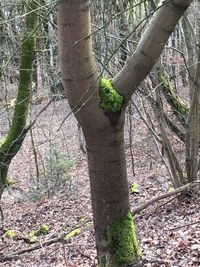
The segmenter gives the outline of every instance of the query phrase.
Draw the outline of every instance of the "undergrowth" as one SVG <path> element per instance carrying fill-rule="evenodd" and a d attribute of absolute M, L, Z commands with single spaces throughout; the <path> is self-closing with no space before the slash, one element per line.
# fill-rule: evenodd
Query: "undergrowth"
<path fill-rule="evenodd" d="M 28 192 L 26 194 L 26 200 L 31 202 L 32 201 L 36 201 L 41 198 L 46 197 L 51 198 L 60 188 L 62 184 L 68 183 L 70 186 L 71 180 L 68 174 L 70 167 L 73 165 L 74 161 L 70 159 L 68 153 L 62 151 L 61 149 L 52 144 L 41 161 L 39 168 L 41 174 L 38 180 L 36 182 L 35 180 L 31 181 Z"/>

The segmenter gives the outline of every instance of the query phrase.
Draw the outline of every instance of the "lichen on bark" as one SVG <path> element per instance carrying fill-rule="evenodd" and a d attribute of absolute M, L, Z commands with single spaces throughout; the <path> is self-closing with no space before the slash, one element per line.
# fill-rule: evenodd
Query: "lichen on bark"
<path fill-rule="evenodd" d="M 108 229 L 106 235 L 107 233 L 107 241 L 110 248 L 111 254 L 113 254 L 114 255 L 113 260 L 114 258 L 112 267 L 121 266 L 124 264 L 128 264 L 125 266 L 133 266 L 138 262 L 141 255 L 141 254 L 137 241 L 136 236 L 135 229 L 132 216 L 130 212 L 130 210 L 126 215 L 119 219 L 114 222 Z"/>

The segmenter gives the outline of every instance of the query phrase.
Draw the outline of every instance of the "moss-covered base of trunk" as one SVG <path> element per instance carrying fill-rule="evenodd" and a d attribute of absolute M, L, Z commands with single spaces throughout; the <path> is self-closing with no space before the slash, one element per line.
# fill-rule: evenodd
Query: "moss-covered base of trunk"
<path fill-rule="evenodd" d="M 109 247 L 109 253 L 100 257 L 99 262 L 99 267 L 138 267 L 138 264 L 141 254 L 137 241 L 132 216 L 129 211 L 125 216 L 119 219 L 112 224 L 108 229 L 106 234 L 107 236 L 107 243 Z"/>

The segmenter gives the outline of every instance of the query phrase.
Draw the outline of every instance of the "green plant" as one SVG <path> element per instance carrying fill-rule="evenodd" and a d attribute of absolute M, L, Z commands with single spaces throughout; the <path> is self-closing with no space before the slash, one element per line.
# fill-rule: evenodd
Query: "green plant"
<path fill-rule="evenodd" d="M 38 239 L 36 235 L 36 231 L 33 231 L 29 232 L 29 233 L 25 239 L 25 242 L 29 244 L 33 244 L 37 242 L 38 240 Z"/>
<path fill-rule="evenodd" d="M 130 187 L 130 190 L 132 194 L 137 193 L 135 194 L 139 193 L 140 189 L 139 191 L 139 185 L 135 182 L 133 182 Z"/>
<path fill-rule="evenodd" d="M 55 183 L 56 186 L 59 186 L 62 182 L 66 180 L 66 175 L 69 169 L 73 164 L 73 163 L 72 159 L 71 161 L 67 153 L 60 150 L 57 146 L 53 145 L 51 145 L 44 158 L 44 167 L 46 174 L 46 175 L 51 182 Z"/>
<path fill-rule="evenodd" d="M 5 236 L 12 239 L 16 237 L 16 233 L 11 229 L 6 229 L 4 233 Z"/>
<path fill-rule="evenodd" d="M 48 234 L 49 230 L 49 226 L 45 224 L 43 224 L 43 226 L 42 224 L 37 232 L 38 235 L 41 234 L 43 235 Z"/>
<path fill-rule="evenodd" d="M 30 244 L 36 243 L 38 240 L 38 236 L 43 235 L 44 235 L 48 234 L 49 230 L 49 226 L 45 224 L 42 224 L 39 228 L 39 229 L 35 231 L 35 230 L 30 231 L 26 238 L 25 237 L 25 242 L 29 243 Z"/>
<path fill-rule="evenodd" d="M 27 200 L 31 202 L 32 201 L 36 201 L 41 198 L 46 196 L 50 198 L 51 197 L 59 190 L 60 186 L 66 182 L 66 181 L 70 181 L 70 177 L 68 175 L 69 168 L 72 166 L 74 161 L 70 159 L 68 154 L 67 153 L 62 151 L 55 145 L 51 145 L 49 149 L 47 151 L 43 159 L 42 160 L 40 167 L 40 172 L 42 173 L 41 177 L 38 182 L 34 181 L 32 182 L 26 195 Z"/>

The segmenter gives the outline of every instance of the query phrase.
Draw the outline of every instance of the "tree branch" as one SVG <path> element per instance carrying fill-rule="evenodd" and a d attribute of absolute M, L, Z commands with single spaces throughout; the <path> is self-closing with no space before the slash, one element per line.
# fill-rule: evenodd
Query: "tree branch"
<path fill-rule="evenodd" d="M 138 86 L 151 70 L 162 51 L 164 47 L 167 40 L 171 34 L 175 27 L 178 21 L 184 12 L 189 6 L 193 0 L 187 0 L 181 1 L 177 0 L 164 1 L 163 5 L 159 7 L 149 24 L 149 26 L 144 33 L 143 36 L 138 45 L 135 52 L 121 71 L 114 77 L 113 82 L 114 87 L 119 91 L 119 93 L 125 96 L 127 102 L 129 101 L 132 95 L 136 90 Z"/>
<path fill-rule="evenodd" d="M 132 211 L 132 215 L 135 215 L 139 213 L 148 207 L 156 202 L 158 202 L 160 200 L 173 196 L 173 195 L 181 193 L 197 185 L 198 184 L 200 184 L 200 181 L 195 181 L 197 182 L 190 183 L 178 188 L 171 192 L 168 192 L 159 196 L 157 196 L 148 201 L 142 205 L 136 208 Z"/>
<path fill-rule="evenodd" d="M 26 248 L 11 252 L 9 252 L 5 254 L 0 252 L 0 262 L 13 260 L 19 258 L 19 255 L 26 253 L 28 253 L 42 248 L 46 246 L 50 246 L 51 245 L 58 242 L 68 242 L 68 239 L 66 238 L 67 234 L 68 234 L 73 231 L 72 228 L 71 230 L 66 232 L 58 237 L 47 240 L 48 241 L 40 242 L 39 244 Z M 87 223 L 91 221 L 85 221 L 80 225 L 74 228 L 75 229 L 80 228 L 80 227 L 85 225 Z M 23 239 L 25 238 L 20 238 Z"/>
<path fill-rule="evenodd" d="M 62 237 L 58 237 L 53 239 L 48 240 L 44 242 L 28 248 L 23 249 L 6 254 L 0 253 L 0 262 L 13 260 L 18 258 L 19 256 L 19 255 L 33 251 L 44 247 L 44 246 L 48 246 L 57 242 L 62 242 L 60 241 L 64 240 L 63 235 Z"/>

